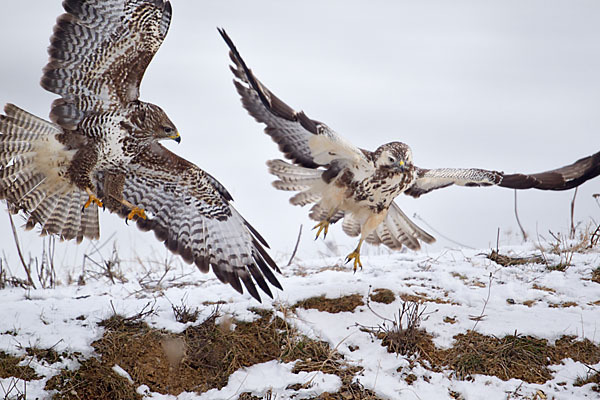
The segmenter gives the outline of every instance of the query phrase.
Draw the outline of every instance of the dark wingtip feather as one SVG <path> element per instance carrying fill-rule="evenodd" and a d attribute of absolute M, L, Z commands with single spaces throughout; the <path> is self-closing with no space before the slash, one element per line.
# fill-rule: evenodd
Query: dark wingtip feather
<path fill-rule="evenodd" d="M 232 271 L 226 271 L 225 274 L 227 281 L 235 290 L 241 294 L 243 294 L 243 289 L 242 284 L 241 284 L 239 275 Z M 213 270 L 217 270 L 216 269 L 213 265 Z"/>
<path fill-rule="evenodd" d="M 271 298 L 273 298 L 273 295 L 269 287 L 259 269 L 256 264 L 251 264 L 247 266 L 247 268 L 250 272 L 252 276 L 263 292 L 264 292 Z"/>
<path fill-rule="evenodd" d="M 203 256 L 199 256 L 194 259 L 195 264 L 201 272 L 206 273 L 210 272 L 209 271 L 210 266 L 209 265 L 208 258 Z M 222 279 L 216 274 L 218 278 L 222 281 Z"/>
<path fill-rule="evenodd" d="M 230 56 L 234 62 L 242 68 L 245 74 L 246 78 L 248 82 L 256 92 L 264 106 L 271 111 L 271 103 L 266 97 L 259 84 L 254 77 L 251 71 L 247 66 L 245 62 L 238 51 L 235 45 L 231 39 L 223 28 L 218 28 L 218 30 L 224 40 L 230 49 Z"/>
<path fill-rule="evenodd" d="M 250 295 L 254 298 L 260 303 L 262 303 L 261 297 L 260 296 L 252 279 L 249 275 L 245 274 L 240 277 L 244 285 L 247 289 Z"/>
<path fill-rule="evenodd" d="M 260 234 L 246 219 L 242 217 L 243 222 L 246 227 L 252 234 L 264 247 L 269 248 L 270 248 L 267 242 L 266 241 Z"/>
<path fill-rule="evenodd" d="M 283 290 L 283 288 L 274 274 L 273 271 L 281 272 L 274 262 L 266 252 L 261 247 L 256 247 L 258 254 L 253 254 L 253 258 L 260 269 L 269 282 L 276 287 L 281 290 Z M 260 246 L 258 243 L 256 246 Z"/>
<path fill-rule="evenodd" d="M 541 190 L 551 190 L 555 191 L 568 190 L 574 188 L 595 177 L 600 175 L 600 151 L 595 154 L 582 158 L 571 164 L 557 169 L 534 174 L 509 174 L 504 175 L 498 186 L 516 189 L 526 189 L 533 188 Z"/>

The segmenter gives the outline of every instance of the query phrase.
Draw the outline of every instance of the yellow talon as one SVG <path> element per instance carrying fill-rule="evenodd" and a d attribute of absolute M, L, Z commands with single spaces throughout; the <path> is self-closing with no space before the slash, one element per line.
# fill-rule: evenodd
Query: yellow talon
<path fill-rule="evenodd" d="M 351 252 L 346 258 L 346 263 L 350 262 L 348 261 L 354 260 L 353 267 L 353 271 L 356 272 L 357 268 L 358 267 L 363 268 L 362 264 L 360 260 L 360 253 L 356 251 Z"/>
<path fill-rule="evenodd" d="M 91 191 L 88 191 L 89 198 L 88 199 L 83 208 L 85 209 L 89 207 L 92 203 L 96 204 L 98 207 L 102 207 L 104 205 L 103 204 L 100 199 L 95 196 Z"/>
<path fill-rule="evenodd" d="M 364 240 L 362 237 L 359 241 L 357 248 L 346 257 L 346 263 L 347 263 L 352 260 L 354 260 L 353 266 L 353 270 L 355 273 L 359 265 L 361 269 L 363 268 L 362 264 L 360 260 L 360 252 L 361 246 Z"/>
<path fill-rule="evenodd" d="M 323 238 L 325 239 L 328 232 L 328 228 L 330 224 L 331 223 L 327 220 L 323 220 L 313 227 L 313 230 L 318 228 L 317 234 L 316 235 L 315 240 L 317 240 L 322 232 L 323 232 Z"/>
<path fill-rule="evenodd" d="M 135 217 L 133 216 L 137 216 L 143 219 L 147 219 L 147 217 L 143 208 L 140 208 L 136 206 L 137 207 L 133 207 L 127 217 L 128 220 L 131 220 Z"/>

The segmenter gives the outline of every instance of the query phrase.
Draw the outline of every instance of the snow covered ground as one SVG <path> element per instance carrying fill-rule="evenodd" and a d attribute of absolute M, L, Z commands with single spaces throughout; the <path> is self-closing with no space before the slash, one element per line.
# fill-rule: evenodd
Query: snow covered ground
<path fill-rule="evenodd" d="M 85 271 L 78 269 L 58 271 L 59 285 L 53 289 L 36 289 L 6 288 L 1 291 L 0 351 L 23 356 L 25 347 L 52 348 L 58 352 L 81 352 L 85 357 L 93 355 L 91 343 L 102 336 L 104 329 L 95 324 L 116 312 L 122 315 L 134 315 L 151 301 L 157 311 L 144 320 L 154 327 L 181 333 L 189 324 L 176 323 L 170 304 L 200 305 L 201 323 L 215 308 L 202 303 L 222 301 L 221 314 L 240 320 L 252 320 L 257 317 L 249 308 L 256 307 L 272 310 L 309 337 L 326 341 L 350 362 L 365 369 L 355 379 L 384 399 L 450 399 L 450 393 L 459 394 L 465 399 L 547 398 L 552 399 L 597 399 L 591 384 L 580 387 L 572 386 L 576 379 L 585 376 L 589 369 L 582 363 L 569 360 L 552 368 L 553 378 L 544 384 L 529 384 L 516 379 L 505 381 L 492 376 L 476 375 L 472 381 L 457 380 L 450 371 L 433 372 L 418 364 L 409 365 L 409 360 L 386 351 L 379 341 L 358 327 L 382 325 L 381 315 L 393 320 L 402 304 L 401 296 L 413 295 L 428 299 L 422 327 L 434 336 L 434 343 L 440 347 L 451 347 L 454 335 L 475 328 L 481 334 L 501 336 L 517 333 L 547 339 L 551 342 L 564 335 L 574 335 L 600 344 L 600 284 L 591 280 L 593 271 L 600 266 L 600 253 L 597 248 L 572 254 L 572 264 L 564 271 L 550 271 L 545 264 L 531 264 L 503 267 L 484 257 L 490 250 L 446 249 L 437 253 L 397 253 L 363 257 L 365 268 L 354 273 L 350 267 L 344 266 L 342 257 L 327 257 L 311 260 L 299 260 L 283 270 L 281 280 L 285 290 L 276 294 L 276 298 L 259 304 L 247 295 L 240 295 L 215 279 L 173 259 L 171 265 L 178 265 L 163 276 L 161 263 L 154 264 L 123 261 L 115 270 L 124 273 L 119 281 L 112 283 L 105 277 L 92 278 L 98 267 L 88 262 Z M 149 399 L 237 399 L 242 391 L 264 396 L 269 389 L 276 399 L 307 398 L 338 390 L 341 379 L 334 375 L 315 372 L 292 373 L 293 362 L 285 364 L 271 361 L 237 371 L 231 376 L 227 386 L 200 394 L 184 392 L 177 397 L 152 393 L 144 385 L 137 390 Z M 280 311 L 302 299 L 323 295 L 329 298 L 358 293 L 366 301 L 369 291 L 378 288 L 391 289 L 397 298 L 390 304 L 371 302 L 350 312 L 332 313 L 300 308 L 284 314 Z M 45 378 L 26 383 L 27 398 L 47 398 L 52 394 L 43 390 L 46 381 L 66 364 L 77 368 L 75 360 L 51 365 L 28 357 L 23 361 Z M 541 253 L 531 244 L 501 248 L 500 253 L 521 256 Z M 564 261 L 565 255 L 545 254 L 551 265 Z M 292 384 L 312 382 L 309 388 L 287 389 Z M 0 379 L 5 392 L 14 379 Z M 77 277 L 84 272 L 86 285 L 77 285 Z M 410 373 L 418 378 L 409 385 L 404 378 Z M 116 365 L 115 370 L 126 377 L 129 372 Z M 12 394 L 25 390 L 20 381 Z M 589 367 L 600 370 L 600 363 Z M 481 315 L 481 320 L 476 323 L 473 318 Z M 68 275 L 75 280 L 68 285 Z"/>

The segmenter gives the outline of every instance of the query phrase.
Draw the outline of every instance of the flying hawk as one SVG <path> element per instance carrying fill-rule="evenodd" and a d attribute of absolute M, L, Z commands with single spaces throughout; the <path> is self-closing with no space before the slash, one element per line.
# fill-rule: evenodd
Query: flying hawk
<path fill-rule="evenodd" d="M 171 3 L 163 0 L 64 0 L 63 5 L 66 12 L 59 17 L 50 40 L 49 57 L 41 82 L 42 88 L 62 96 L 52 103 L 49 122 L 30 114 L 11 104 L 5 105 L 5 115 L 0 115 L 0 198 L 7 201 L 10 213 L 23 212 L 27 218 L 26 228 L 39 226 L 42 234 L 54 234 L 65 240 L 99 239 L 98 206 L 104 206 L 130 220 L 135 219 L 142 230 L 153 230 L 159 240 L 189 263 L 194 263 L 205 273 L 211 268 L 220 280 L 231 285 L 241 293 L 243 284 L 252 296 L 261 301 L 255 283 L 272 298 L 272 293 L 266 281 L 282 289 L 273 271 L 280 271 L 265 249 L 268 245 L 260 235 L 231 205 L 232 197 L 217 180 L 193 164 L 177 156 L 157 142 L 164 139 L 181 140 L 177 129 L 160 107 L 139 100 L 139 88 L 144 72 L 166 36 L 171 18 Z"/>
<path fill-rule="evenodd" d="M 506 174 L 502 172 L 479 169 L 423 169 L 414 165 L 410 146 L 400 142 L 387 143 L 372 151 L 360 149 L 343 138 L 324 123 L 311 119 L 303 112 L 296 112 L 265 87 L 253 74 L 224 30 L 218 29 L 229 47 L 235 86 L 241 98 L 244 108 L 259 122 L 266 124 L 265 132 L 278 144 L 279 148 L 292 163 L 281 160 L 268 161 L 269 172 L 280 178 L 272 183 L 277 189 L 298 192 L 290 200 L 291 204 L 303 206 L 314 203 L 308 216 L 317 222 L 317 239 L 322 232 L 326 236 L 329 225 L 343 219 L 342 227 L 345 233 L 353 237 L 361 235 L 356 249 L 347 256 L 347 261 L 353 260 L 354 270 L 361 265 L 360 252 L 362 243 L 383 244 L 392 249 L 400 249 L 404 246 L 414 250 L 420 249 L 420 242 L 432 243 L 435 239 L 416 225 L 403 213 L 394 200 L 401 193 L 417 197 L 434 190 L 455 184 L 463 186 L 486 186 L 495 185 L 517 189 L 565 190 L 575 187 L 600 174 L 600 152 L 564 167 L 536 174 Z"/>

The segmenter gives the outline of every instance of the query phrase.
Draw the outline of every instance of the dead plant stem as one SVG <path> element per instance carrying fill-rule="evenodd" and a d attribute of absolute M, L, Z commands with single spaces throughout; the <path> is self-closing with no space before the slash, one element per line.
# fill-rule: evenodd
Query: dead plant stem
<path fill-rule="evenodd" d="M 22 253 L 19 241 L 17 232 L 12 216 L 9 212 L 8 214 L 15 243 L 20 260 L 25 271 L 27 276 L 28 282 L 35 290 L 36 287 L 31 276 L 31 272 L 29 267 L 25 261 Z"/>
<path fill-rule="evenodd" d="M 517 191 L 515 188 L 514 193 L 514 208 L 516 220 L 521 231 L 523 238 L 524 241 L 527 241 L 527 234 L 524 229 L 521 223 L 518 215 L 517 198 Z"/>

